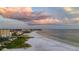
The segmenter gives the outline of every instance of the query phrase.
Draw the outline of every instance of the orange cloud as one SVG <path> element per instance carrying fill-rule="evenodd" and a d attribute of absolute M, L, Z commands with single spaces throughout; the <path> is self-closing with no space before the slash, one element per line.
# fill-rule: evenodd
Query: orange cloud
<path fill-rule="evenodd" d="M 6 17 L 8 17 L 17 12 L 21 14 L 30 15 L 32 11 L 32 8 L 30 7 L 3 7 L 5 8 L 0 8 L 0 14 Z"/>
<path fill-rule="evenodd" d="M 34 24 L 59 24 L 63 22 L 57 19 L 50 18 L 46 18 L 46 19 L 34 20 L 33 21 Z"/>

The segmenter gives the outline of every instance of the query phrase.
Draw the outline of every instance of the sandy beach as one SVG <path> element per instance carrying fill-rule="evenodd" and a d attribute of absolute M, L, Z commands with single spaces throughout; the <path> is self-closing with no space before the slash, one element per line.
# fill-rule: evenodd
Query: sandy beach
<path fill-rule="evenodd" d="M 2 51 L 79 51 L 79 48 L 68 44 L 62 42 L 56 41 L 52 39 L 47 38 L 39 34 L 35 31 L 28 34 L 29 35 L 33 37 L 35 37 L 30 39 L 25 43 L 28 43 L 32 45 L 32 47 L 24 49 L 25 48 L 15 49 L 5 49 Z"/>

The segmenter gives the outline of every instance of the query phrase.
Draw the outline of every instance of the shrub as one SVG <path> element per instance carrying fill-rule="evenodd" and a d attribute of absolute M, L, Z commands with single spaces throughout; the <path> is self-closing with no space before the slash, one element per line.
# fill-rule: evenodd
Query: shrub
<path fill-rule="evenodd" d="M 31 37 L 23 36 L 18 36 L 17 39 L 16 39 L 12 41 L 6 45 L 6 48 L 10 49 L 15 48 L 20 48 L 25 47 L 23 48 L 27 47 L 31 47 L 31 45 L 27 44 L 25 44 L 25 40 L 26 41 Z"/>

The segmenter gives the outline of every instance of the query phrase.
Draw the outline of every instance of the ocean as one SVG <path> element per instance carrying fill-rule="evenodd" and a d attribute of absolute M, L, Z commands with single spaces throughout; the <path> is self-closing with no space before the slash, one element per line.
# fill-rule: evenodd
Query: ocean
<path fill-rule="evenodd" d="M 76 43 L 79 47 L 79 29 L 51 29 L 49 30 L 43 30 L 38 33 L 40 33 L 44 36 L 46 36 L 46 37 L 54 39 L 55 37 L 57 38 L 59 38 L 55 40 L 63 41 L 67 43 L 71 42 L 74 43 Z"/>

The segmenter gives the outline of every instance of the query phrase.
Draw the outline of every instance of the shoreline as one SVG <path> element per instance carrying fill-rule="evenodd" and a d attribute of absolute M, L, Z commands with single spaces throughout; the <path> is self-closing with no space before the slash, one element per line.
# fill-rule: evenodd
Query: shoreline
<path fill-rule="evenodd" d="M 67 40 L 64 40 L 60 38 L 56 37 L 52 35 L 53 36 L 49 35 L 49 33 L 45 31 L 39 31 L 36 33 L 40 33 L 38 34 L 45 36 L 46 38 L 53 39 L 57 41 L 62 42 L 66 44 L 73 45 L 71 46 L 79 47 L 79 44 L 74 42 L 71 42 Z M 46 34 L 47 34 L 47 35 L 46 36 Z"/>
<path fill-rule="evenodd" d="M 60 42 L 53 39 L 51 39 L 47 38 L 42 35 L 38 34 L 36 31 L 32 31 L 34 32 L 27 34 L 34 37 L 34 38 L 29 39 L 26 43 L 30 44 L 31 46 L 32 44 L 32 47 L 24 49 L 25 48 L 15 49 L 7 49 L 9 50 L 6 49 L 2 51 L 79 51 L 79 48 L 72 46 L 71 45 Z"/>

